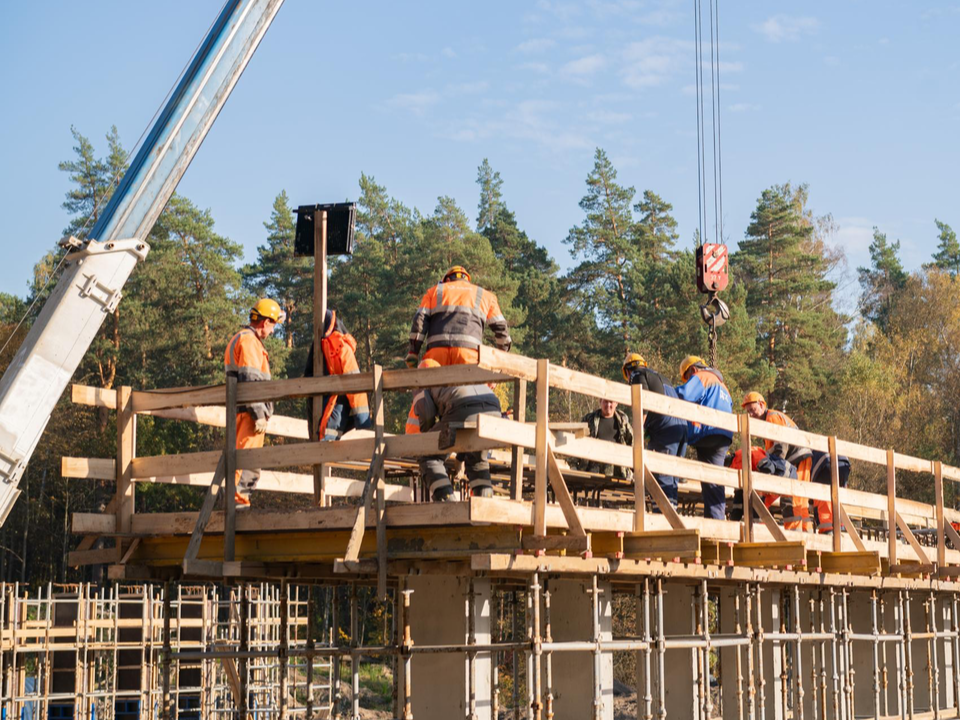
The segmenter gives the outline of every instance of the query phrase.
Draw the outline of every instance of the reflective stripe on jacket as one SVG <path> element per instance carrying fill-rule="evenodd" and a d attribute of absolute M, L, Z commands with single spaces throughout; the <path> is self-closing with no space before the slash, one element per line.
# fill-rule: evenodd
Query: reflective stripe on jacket
<path fill-rule="evenodd" d="M 776 442 L 765 438 L 765 446 L 768 453 L 772 455 L 781 457 L 797 467 L 805 459 L 812 457 L 812 452 L 809 448 L 794 446 L 784 442 Z M 763 417 L 764 421 L 794 429 L 799 429 L 792 419 L 784 413 L 773 409 L 768 409 Z"/>
<path fill-rule="evenodd" d="M 407 418 L 405 428 L 405 434 L 421 434 L 420 421 L 416 411 L 416 405 L 423 395 L 423 391 L 418 391 L 414 396 Z"/>
<path fill-rule="evenodd" d="M 424 341 L 428 350 L 432 347 L 455 347 L 478 348 L 482 343 L 484 327 L 489 326 L 494 333 L 496 347 L 508 351 L 511 341 L 507 325 L 495 294 L 464 280 L 441 283 L 429 289 L 423 297 L 414 317 L 409 338 L 411 352 L 419 354 Z"/>
<path fill-rule="evenodd" d="M 323 370 L 325 375 L 336 375 L 359 374 L 359 368 L 355 355 L 356 341 L 352 335 L 334 330 L 321 340 L 324 364 Z M 346 396 L 355 425 L 363 425 L 369 421 L 370 415 L 367 393 L 347 393 Z M 319 424 L 318 437 L 323 437 L 338 396 L 330 395 L 324 397 L 324 410 Z"/>
<path fill-rule="evenodd" d="M 729 413 L 733 411 L 732 399 L 720 373 L 712 368 L 698 368 L 688 381 L 676 388 L 679 398 L 706 407 Z M 732 439 L 733 432 L 710 426 L 706 426 L 695 422 L 689 422 L 687 433 L 687 440 L 690 445 L 695 445 L 706 437 L 720 435 Z"/>
<path fill-rule="evenodd" d="M 455 409 L 475 404 L 477 413 L 500 410 L 500 401 L 487 385 L 476 385 L 428 388 L 418 393 L 414 401 L 413 410 L 419 420 L 418 431 L 427 433 L 437 422 L 452 414 Z"/>
<path fill-rule="evenodd" d="M 252 329 L 248 326 L 236 333 L 227 345 L 224 356 L 225 372 L 236 374 L 239 382 L 267 381 L 271 379 L 268 353 L 263 344 Z M 248 412 L 256 419 L 268 419 L 273 413 L 273 402 L 267 402 L 241 406 L 238 407 L 238 412 Z"/>

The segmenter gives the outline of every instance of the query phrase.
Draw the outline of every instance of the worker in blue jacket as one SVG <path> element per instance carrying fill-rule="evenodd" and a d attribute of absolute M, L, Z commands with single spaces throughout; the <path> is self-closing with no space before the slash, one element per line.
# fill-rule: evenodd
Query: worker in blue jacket
<path fill-rule="evenodd" d="M 644 435 L 647 439 L 646 449 L 676 457 L 683 457 L 686 453 L 686 444 L 687 422 L 681 419 L 648 411 L 644 416 L 640 442 Z M 630 385 L 640 385 L 644 390 L 674 398 L 679 398 L 675 388 L 658 373 L 648 367 L 644 358 L 639 353 L 630 353 L 623 362 L 622 373 L 624 378 Z M 656 473 L 655 478 L 674 508 L 678 503 L 678 477 Z"/>
<path fill-rule="evenodd" d="M 733 409 L 732 398 L 719 371 L 708 366 L 700 356 L 686 356 L 680 366 L 680 373 L 683 383 L 676 390 L 680 399 L 720 411 L 732 413 Z M 687 426 L 687 443 L 695 449 L 699 461 L 723 467 L 725 457 L 732 441 L 732 432 L 723 429 L 692 422 Z M 725 519 L 725 495 L 723 486 L 702 482 L 702 493 L 704 508 L 704 518 Z"/>

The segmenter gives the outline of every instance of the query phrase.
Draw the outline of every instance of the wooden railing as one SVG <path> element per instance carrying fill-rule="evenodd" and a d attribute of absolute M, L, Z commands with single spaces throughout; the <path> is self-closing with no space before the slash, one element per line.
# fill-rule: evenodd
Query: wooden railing
<path fill-rule="evenodd" d="M 530 523 L 542 549 L 582 550 L 589 547 L 589 531 L 603 525 L 601 520 L 584 525 L 584 509 L 576 507 L 565 482 L 563 457 L 633 467 L 635 487 L 631 531 L 696 530 L 706 537 L 727 541 L 798 543 L 827 552 L 875 553 L 886 559 L 892 571 L 960 573 L 960 539 L 950 523 L 960 521 L 960 511 L 944 506 L 943 480 L 960 481 L 960 469 L 932 461 L 714 410 L 538 360 L 483 347 L 478 365 L 415 370 L 381 370 L 355 375 L 284 380 L 161 391 L 106 390 L 74 386 L 74 402 L 119 410 L 117 460 L 63 458 L 63 476 L 117 480 L 117 496 L 105 514 L 77 513 L 74 517 L 74 531 L 117 535 L 117 548 L 93 551 L 90 534 L 71 557 L 73 563 L 108 562 L 123 563 L 136 546 L 133 500 L 135 483 L 145 481 L 204 486 L 208 489 L 185 563 L 188 569 L 210 575 L 217 569 L 196 560 L 196 550 L 221 488 L 225 484 L 225 562 L 233 562 L 232 469 L 263 469 L 262 489 L 357 496 L 361 498 L 344 562 L 355 562 L 368 512 L 375 511 L 381 533 L 385 500 L 412 501 L 409 489 L 384 485 L 383 464 L 456 450 L 512 449 L 510 498 L 522 501 L 523 450 L 533 450 L 535 463 Z M 635 442 L 633 448 L 550 428 L 549 388 L 614 400 L 630 408 L 639 434 L 644 412 L 654 412 L 729 430 L 747 454 L 755 439 L 779 441 L 829 453 L 834 471 L 830 486 L 751 472 L 748 461 L 740 471 L 656 453 Z M 346 392 L 369 392 L 376 422 L 372 436 L 334 442 L 298 442 L 236 451 L 228 423 L 237 404 Z M 473 426 L 458 430 L 454 446 L 442 449 L 439 433 L 394 437 L 384 433 L 383 394 L 387 391 L 409 391 L 427 387 L 504 382 L 514 385 L 515 420 L 483 414 Z M 228 428 L 224 450 L 137 458 L 133 439 L 138 413 Z M 654 472 L 743 490 L 746 511 L 741 523 L 679 516 L 655 481 Z M 759 493 L 786 495 L 831 503 L 835 519 L 831 536 L 811 535 L 784 530 L 765 507 Z M 839 487 L 838 455 L 887 468 L 887 496 Z M 357 462 L 368 471 L 365 480 L 323 479 L 318 493 L 310 476 L 279 472 L 276 468 Z M 932 505 L 896 496 L 898 470 L 931 475 L 937 501 Z M 268 426 L 268 434 L 300 441 L 309 437 L 305 420 L 274 416 Z M 853 520 L 882 521 L 887 533 L 886 543 L 861 537 Z M 558 502 L 566 535 L 562 538 L 549 534 L 548 486 Z M 527 382 L 536 383 L 535 423 L 526 422 L 525 395 Z M 936 528 L 936 547 L 921 546 L 911 527 Z M 645 508 L 648 494 L 661 512 L 651 515 Z"/>

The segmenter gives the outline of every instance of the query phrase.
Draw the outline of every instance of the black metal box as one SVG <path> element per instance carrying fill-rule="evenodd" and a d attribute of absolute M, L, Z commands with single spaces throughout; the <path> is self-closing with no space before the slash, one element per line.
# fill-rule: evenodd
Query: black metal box
<path fill-rule="evenodd" d="M 294 250 L 295 256 L 313 256 L 315 247 L 314 242 L 314 235 L 320 212 L 327 211 L 327 255 L 352 255 L 353 249 L 356 208 L 356 203 L 332 203 L 330 204 L 302 205 L 297 208 L 297 221 Z"/>

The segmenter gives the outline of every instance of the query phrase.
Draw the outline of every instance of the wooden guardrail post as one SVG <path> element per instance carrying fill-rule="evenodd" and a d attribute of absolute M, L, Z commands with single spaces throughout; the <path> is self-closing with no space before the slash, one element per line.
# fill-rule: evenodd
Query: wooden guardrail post
<path fill-rule="evenodd" d="M 946 566 L 945 528 L 943 484 L 942 461 L 934 461 L 933 466 L 935 486 L 935 511 L 937 534 L 937 564 L 940 569 Z"/>
<path fill-rule="evenodd" d="M 514 500 L 522 500 L 522 495 L 524 448 L 520 446 L 512 446 L 512 462 L 510 496 Z M 521 423 L 526 421 L 526 398 L 527 384 L 525 379 L 519 378 L 513 381 L 513 398 L 514 420 Z"/>
<path fill-rule="evenodd" d="M 548 473 L 547 462 L 547 453 L 549 426 L 549 361 L 541 358 L 537 363 L 537 375 L 536 436 L 535 451 L 536 455 L 535 478 L 534 517 L 534 536 L 546 536 L 546 512 Z"/>
<path fill-rule="evenodd" d="M 314 283 L 313 302 L 313 377 L 322 377 L 322 356 L 321 339 L 323 335 L 327 305 L 327 211 L 321 211 L 314 217 L 314 270 L 313 279 Z M 326 468 L 321 464 L 313 465 L 314 489 L 314 501 L 317 506 L 323 507 L 326 501 L 324 487 Z M 309 429 L 311 439 L 319 441 L 318 426 L 322 413 L 322 396 L 315 395 L 311 398 L 312 418 L 313 427 Z"/>
<path fill-rule="evenodd" d="M 133 410 L 132 395 L 132 387 L 122 386 L 117 390 L 117 431 L 116 478 L 116 528 L 119 533 L 131 533 L 135 508 L 135 488 L 132 478 L 131 470 L 136 446 L 136 416 Z M 117 563 L 122 560 L 124 553 L 124 538 L 117 538 Z"/>
<path fill-rule="evenodd" d="M 843 514 L 841 510 L 839 498 L 839 459 L 835 436 L 828 436 L 828 448 L 830 457 L 831 469 L 831 494 L 832 528 L 833 552 L 840 552 L 842 545 L 842 536 Z"/>
<path fill-rule="evenodd" d="M 634 532 L 643 532 L 645 525 L 645 483 L 644 446 L 643 413 L 643 390 L 641 385 L 637 384 L 631 386 L 632 421 L 634 430 L 633 457 L 634 488 L 635 500 Z"/>
<path fill-rule="evenodd" d="M 896 501 L 896 479 L 895 454 L 893 449 L 887 449 L 887 518 L 888 540 L 888 560 L 891 567 L 897 564 L 897 542 Z"/>
<path fill-rule="evenodd" d="M 228 372 L 226 376 L 226 425 L 224 455 L 224 467 L 226 486 L 225 498 L 224 539 L 224 562 L 231 562 L 235 560 L 236 499 L 236 476 L 237 464 L 236 457 L 237 429 L 237 391 L 238 379 L 236 374 Z"/>
<path fill-rule="evenodd" d="M 751 474 L 752 470 L 750 416 L 742 413 L 738 418 L 740 437 L 741 460 L 740 481 L 743 497 L 743 506 L 744 510 L 743 521 L 743 534 L 745 542 L 753 542 L 753 504 L 752 500 L 753 492 Z"/>

